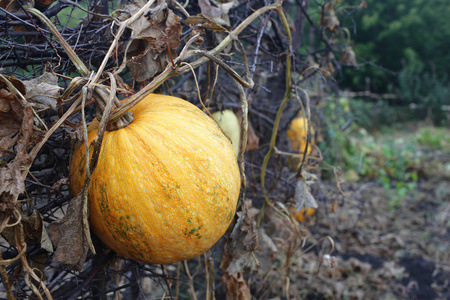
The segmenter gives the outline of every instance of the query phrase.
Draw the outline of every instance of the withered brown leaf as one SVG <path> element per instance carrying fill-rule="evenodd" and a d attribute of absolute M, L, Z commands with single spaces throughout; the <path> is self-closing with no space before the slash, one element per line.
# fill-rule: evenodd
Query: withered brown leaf
<path fill-rule="evenodd" d="M 26 88 L 23 82 L 13 76 L 11 76 L 1 75 L 5 78 L 19 91 L 22 95 L 25 95 L 26 93 Z M 6 82 L 5 83 L 1 77 L 0 79 L 0 89 L 8 89 Z"/>
<path fill-rule="evenodd" d="M 15 145 L 19 137 L 18 133 L 19 133 L 21 127 L 22 121 L 24 115 L 22 107 L 14 95 L 5 89 L 0 89 L 0 157 L 3 156 L 4 152 L 9 149 Z"/>
<path fill-rule="evenodd" d="M 128 26 L 132 30 L 131 39 L 146 39 L 151 45 L 154 51 L 161 52 L 167 49 L 167 44 L 171 49 L 175 49 L 180 46 L 181 26 L 180 22 L 181 18 L 176 15 L 173 11 L 168 8 L 166 3 L 163 2 L 155 7 L 149 8 L 145 15 L 139 18 Z M 133 3 L 134 4 L 125 5 L 131 15 L 137 12 L 140 8 L 137 4 Z"/>
<path fill-rule="evenodd" d="M 133 59 L 127 62 L 127 65 L 130 69 L 132 76 L 135 80 L 139 82 L 147 80 L 151 78 L 166 68 L 166 67 L 171 61 L 170 57 L 166 52 L 158 53 L 149 48 L 149 43 L 145 40 L 133 40 L 130 49 L 129 54 L 133 55 Z M 142 53 L 142 49 L 147 49 Z M 131 49 L 134 49 L 134 52 L 131 52 Z"/>
<path fill-rule="evenodd" d="M 198 0 L 198 4 L 200 7 L 202 14 L 221 26 L 228 28 L 230 27 L 230 22 L 228 14 L 230 9 L 238 3 L 237 1 L 233 1 L 218 3 L 212 0 Z"/>
<path fill-rule="evenodd" d="M 344 63 L 342 64 L 350 65 L 356 67 L 358 66 L 357 59 L 356 61 L 356 56 L 352 47 L 350 46 L 346 46 L 343 50 L 340 57 L 339 62 Z"/>
<path fill-rule="evenodd" d="M 339 28 L 340 24 L 340 23 L 336 15 L 335 10 L 332 4 L 330 3 L 329 3 L 323 7 L 322 17 L 321 24 L 323 26 L 329 31 L 333 33 L 335 33 L 338 28 Z"/>
<path fill-rule="evenodd" d="M 251 201 L 244 201 L 241 206 L 241 210 L 236 213 L 238 217 L 237 221 L 230 236 L 231 240 L 231 244 L 228 253 L 231 254 L 231 258 L 226 269 L 229 274 L 234 274 L 242 271 L 247 267 L 253 270 L 257 268 L 257 262 L 251 253 L 259 248 L 258 238 L 258 234 L 256 230 L 256 226 L 255 217 L 258 212 L 258 210 L 251 208 Z"/>
<path fill-rule="evenodd" d="M 145 14 L 127 26 L 132 30 L 130 43 L 127 49 L 127 56 L 129 59 L 127 65 L 130 69 L 134 78 L 139 82 L 147 80 L 163 70 L 171 62 L 170 54 L 181 45 L 180 39 L 182 31 L 180 22 L 181 18 L 168 8 L 166 1 L 148 9 Z M 143 3 L 135 2 L 126 5 L 122 13 L 122 19 L 130 16 L 135 13 L 142 7 Z"/>
<path fill-rule="evenodd" d="M 48 109 L 57 109 L 57 100 L 61 87 L 58 86 L 58 77 L 51 73 L 45 72 L 40 76 L 28 81 L 24 81 L 26 89 L 26 99 L 31 102 L 35 104 L 34 108 L 38 111 Z"/>
<path fill-rule="evenodd" d="M 17 98 L 8 91 L 4 89 L 0 89 L 0 156 L 2 157 L 7 153 L 14 153 L 14 158 L 10 161 L 0 166 L 0 211 L 10 211 L 14 209 L 15 203 L 13 197 L 18 195 L 23 192 L 25 187 L 21 170 L 32 162 L 28 155 L 27 150 L 33 141 L 33 117 L 31 105 L 25 102 L 25 106 L 20 103 Z"/>
<path fill-rule="evenodd" d="M 81 221 L 83 217 L 82 211 L 83 205 L 83 194 L 80 193 L 70 201 L 66 215 L 60 221 L 52 223 L 49 225 L 47 230 L 51 240 L 56 247 L 55 253 L 53 257 L 53 262 L 57 262 L 61 263 L 67 267 L 76 270 L 81 270 L 82 266 L 86 259 L 89 246 L 86 239 Z"/>
<path fill-rule="evenodd" d="M 236 274 L 230 274 L 232 275 L 222 277 L 221 281 L 225 283 L 227 289 L 226 298 L 228 300 L 236 299 L 239 300 L 249 300 L 251 299 L 251 295 L 250 290 L 248 286 L 242 273 L 238 273 Z"/>
<path fill-rule="evenodd" d="M 53 252 L 53 247 L 47 233 L 46 229 L 44 225 L 42 216 L 38 210 L 34 209 L 32 213 L 29 215 L 25 212 L 20 204 L 16 206 L 21 216 L 21 220 L 23 227 L 24 231 L 25 241 L 28 244 L 33 241 L 36 240 L 40 243 L 41 247 L 49 252 Z M 11 245 L 15 246 L 15 231 L 14 227 L 6 227 L 2 232 L 2 234 L 8 241 Z"/>
<path fill-rule="evenodd" d="M 295 188 L 295 206 L 297 212 L 304 208 L 312 208 L 317 209 L 318 205 L 314 197 L 310 191 L 310 186 L 317 181 L 317 176 L 306 171 L 302 168 L 302 177 L 297 180 Z"/>

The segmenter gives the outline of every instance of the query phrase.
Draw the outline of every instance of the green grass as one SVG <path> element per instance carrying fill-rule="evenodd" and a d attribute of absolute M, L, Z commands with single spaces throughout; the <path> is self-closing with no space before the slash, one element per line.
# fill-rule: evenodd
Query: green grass
<path fill-rule="evenodd" d="M 425 123 L 412 122 L 406 123 L 397 123 L 377 128 L 373 128 L 369 131 L 355 122 L 343 132 L 341 126 L 350 118 L 359 113 L 352 111 L 347 102 L 340 99 L 330 99 L 324 108 L 326 116 L 325 124 L 322 128 L 324 139 L 319 145 L 326 164 L 340 168 L 346 179 L 350 181 L 360 180 L 367 181 L 375 181 L 385 188 L 388 198 L 388 202 L 390 210 L 395 210 L 409 194 L 416 189 L 420 174 L 419 170 L 426 171 L 421 173 L 431 174 L 425 168 L 433 163 L 437 163 L 435 157 L 436 153 L 450 153 L 450 128 L 429 126 Z M 329 172 L 324 176 L 332 177 L 333 173 Z"/>
<path fill-rule="evenodd" d="M 416 134 L 416 139 L 418 144 L 423 147 L 435 150 L 441 150 L 446 152 L 450 152 L 450 129 L 442 127 L 432 127 L 428 126 L 420 129 Z"/>

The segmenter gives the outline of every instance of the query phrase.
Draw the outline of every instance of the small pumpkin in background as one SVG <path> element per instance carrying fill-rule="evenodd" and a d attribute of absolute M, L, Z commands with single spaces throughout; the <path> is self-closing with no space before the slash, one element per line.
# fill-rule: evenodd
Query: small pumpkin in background
<path fill-rule="evenodd" d="M 305 154 L 306 146 L 307 142 L 308 124 L 308 119 L 300 114 L 292 120 L 286 132 L 287 138 L 289 139 L 292 152 L 299 154 Z M 296 169 L 302 160 L 302 156 L 300 157 L 288 157 L 288 163 L 291 169 Z M 314 143 L 314 126 L 311 124 L 310 128 L 311 132 L 311 140 L 305 155 L 310 155 L 313 147 L 312 146 Z"/>
<path fill-rule="evenodd" d="M 239 155 L 240 147 L 241 134 L 240 123 L 237 116 L 233 111 L 229 110 L 225 110 L 221 111 L 213 112 L 212 116 L 218 124 L 227 137 L 229 137 L 232 143 L 233 147 L 235 151 L 236 157 Z"/>
<path fill-rule="evenodd" d="M 128 125 L 118 130 L 105 132 L 97 166 L 91 177 L 91 182 L 88 190 L 91 228 L 106 245 L 123 257 L 150 263 L 165 264 L 174 263 L 200 255 L 213 246 L 225 232 L 233 219 L 239 195 L 241 179 L 234 150 L 229 140 L 214 121 L 193 104 L 179 98 L 163 95 L 150 94 L 129 110 L 135 119 Z M 71 192 L 75 195 L 81 191 L 85 180 L 85 147 L 83 142 L 79 142 L 75 147 L 70 167 Z M 88 139 L 91 157 L 93 149 L 91 144 L 97 134 L 99 123 L 95 118 L 88 127 Z"/>
<path fill-rule="evenodd" d="M 315 208 L 309 207 L 307 209 L 303 208 L 301 210 L 297 211 L 296 207 L 294 205 L 291 209 L 291 214 L 293 218 L 299 222 L 303 222 L 313 216 L 316 210 Z"/>

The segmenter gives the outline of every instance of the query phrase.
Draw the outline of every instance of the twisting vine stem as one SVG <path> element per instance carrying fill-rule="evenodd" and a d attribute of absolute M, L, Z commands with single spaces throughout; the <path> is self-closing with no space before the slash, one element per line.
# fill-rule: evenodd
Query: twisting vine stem
<path fill-rule="evenodd" d="M 271 205 L 266 189 L 265 185 L 265 181 L 266 169 L 270 158 L 274 153 L 275 146 L 280 120 L 284 109 L 287 103 L 291 98 L 291 74 L 292 46 L 292 38 L 288 23 L 283 11 L 281 7 L 277 7 L 276 9 L 281 19 L 287 34 L 288 40 L 289 45 L 286 51 L 286 79 L 285 93 L 282 101 L 278 109 L 272 131 L 271 140 L 270 139 L 269 149 L 264 158 L 261 170 L 261 187 L 265 200 L 262 209 L 261 209 L 257 219 L 257 227 L 260 227 L 262 219 L 264 215 L 267 208 Z"/>

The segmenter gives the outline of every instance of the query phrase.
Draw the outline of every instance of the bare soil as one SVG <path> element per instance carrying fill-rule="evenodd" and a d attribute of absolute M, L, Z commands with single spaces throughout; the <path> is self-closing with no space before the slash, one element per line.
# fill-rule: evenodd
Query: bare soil
<path fill-rule="evenodd" d="M 328 267 L 321 263 L 324 253 L 318 246 L 315 251 L 310 251 L 298 259 L 295 276 L 290 279 L 298 287 L 300 299 L 450 299 L 450 188 L 448 171 L 437 175 L 430 170 L 419 179 L 417 188 L 403 199 L 398 207 L 393 208 L 389 206 L 389 197 L 384 188 L 373 182 L 346 183 L 342 187 L 345 195 L 342 203 L 334 213 L 328 206 L 320 207 L 319 212 L 307 225 L 313 241 L 329 234 L 333 238 L 336 251 L 331 254 L 334 258 L 333 265 Z M 426 163 L 430 165 L 437 163 L 449 167 L 450 156 L 438 156 Z"/>

